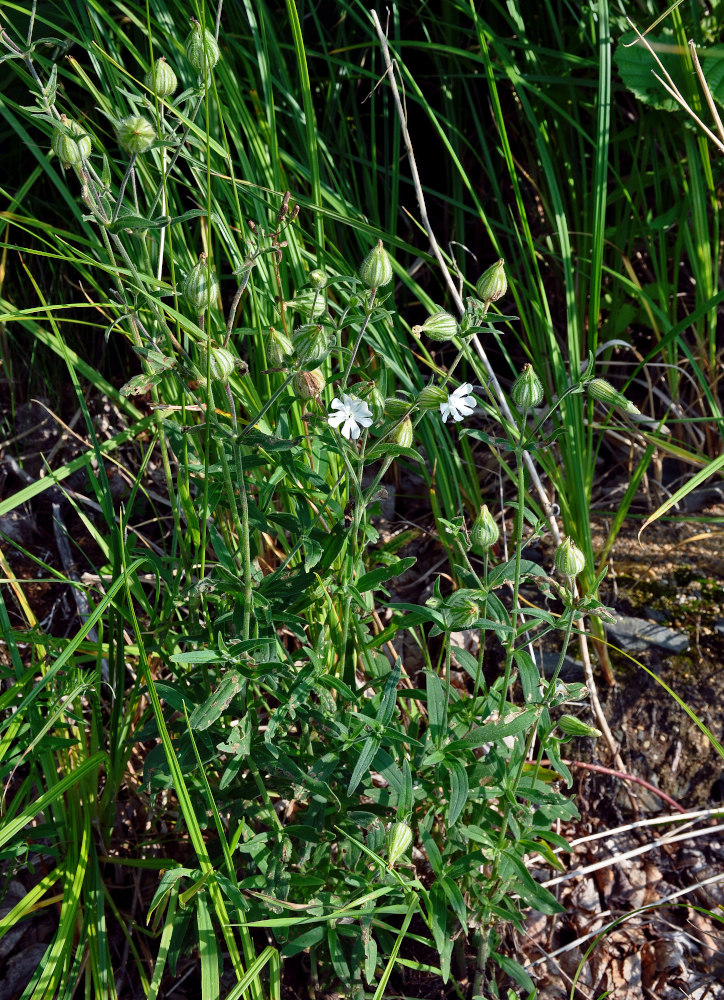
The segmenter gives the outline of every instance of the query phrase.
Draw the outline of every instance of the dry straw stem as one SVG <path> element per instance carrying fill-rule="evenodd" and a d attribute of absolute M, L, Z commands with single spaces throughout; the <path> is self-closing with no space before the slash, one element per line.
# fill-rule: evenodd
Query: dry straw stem
<path fill-rule="evenodd" d="M 443 276 L 460 315 L 465 311 L 463 301 L 446 264 L 429 220 L 413 148 L 407 125 L 386 37 L 377 14 L 373 9 L 370 14 L 379 38 L 409 160 L 412 178 L 421 218 L 429 239 L 432 252 L 438 262 Z M 516 422 L 478 336 L 474 334 L 472 342 L 490 379 L 490 384 L 504 417 L 512 423 Z M 555 517 L 550 513 L 551 504 L 532 460 L 526 452 L 524 459 L 532 482 L 539 497 L 556 543 L 560 544 L 561 536 Z"/>
<path fill-rule="evenodd" d="M 423 189 L 421 184 L 411 139 L 408 129 L 386 37 L 376 12 L 372 10 L 370 14 L 378 36 L 401 127 L 403 138 L 407 152 L 421 218 L 429 239 L 432 252 L 438 263 L 453 300 L 461 316 L 464 312 L 464 304 L 444 259 L 428 217 Z M 620 771 L 625 769 L 600 704 L 592 670 L 587 640 L 581 619 L 576 625 L 580 629 L 579 640 L 581 656 L 584 667 L 593 708 L 613 758 Z M 533 461 L 528 453 L 524 453 L 523 458 L 533 485 L 540 500 L 556 545 L 560 544 L 561 534 L 555 517 L 551 512 L 551 504 Z M 497 399 L 502 413 L 507 420 L 514 424 L 515 420 L 497 378 L 477 335 L 473 335 L 472 342 L 490 380 L 490 385 Z"/>
<path fill-rule="evenodd" d="M 718 148 L 722 152 L 724 152 L 724 126 L 722 122 L 706 79 L 703 73 L 693 40 L 689 40 L 689 49 L 697 76 L 718 131 L 719 137 L 706 125 L 691 107 L 676 85 L 649 42 L 633 23 L 630 18 L 626 19 L 637 36 L 637 42 L 631 42 L 628 47 L 641 41 L 654 59 L 661 70 L 663 77 L 652 70 L 653 75 L 680 106 L 697 124 Z"/>

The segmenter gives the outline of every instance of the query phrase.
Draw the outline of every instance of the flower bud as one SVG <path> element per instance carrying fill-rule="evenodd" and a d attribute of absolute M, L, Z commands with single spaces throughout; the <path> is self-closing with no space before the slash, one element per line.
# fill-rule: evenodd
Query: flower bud
<path fill-rule="evenodd" d="M 408 413 L 410 409 L 410 402 L 396 397 L 387 397 L 384 402 L 384 412 L 386 416 L 392 419 L 397 419 Z"/>
<path fill-rule="evenodd" d="M 326 273 L 320 269 L 316 269 L 309 273 L 309 283 L 314 290 L 317 291 L 321 290 L 326 287 L 328 279 Z"/>
<path fill-rule="evenodd" d="M 377 244 L 365 258 L 360 268 L 359 275 L 363 283 L 370 289 L 376 289 L 384 287 L 392 281 L 393 275 L 392 261 L 381 240 Z"/>
<path fill-rule="evenodd" d="M 210 378 L 212 382 L 222 382 L 226 383 L 236 368 L 236 359 L 232 352 L 224 348 L 212 346 L 210 349 L 210 361 L 207 353 L 202 360 L 202 373 L 205 382 L 206 371 L 208 370 L 210 374 Z"/>
<path fill-rule="evenodd" d="M 495 302 L 503 296 L 507 290 L 507 279 L 504 266 L 505 262 L 501 257 L 497 263 L 493 265 L 485 271 L 476 284 L 476 290 L 479 298 L 486 303 Z"/>
<path fill-rule="evenodd" d="M 395 429 L 391 437 L 392 442 L 400 447 L 411 448 L 414 440 L 414 431 L 411 419 L 409 416 L 403 419 Z"/>
<path fill-rule="evenodd" d="M 64 167 L 79 165 L 91 155 L 91 138 L 78 123 L 69 119 L 65 115 L 61 115 L 61 124 L 54 127 L 51 138 L 51 146 Z"/>
<path fill-rule="evenodd" d="M 157 134 L 152 124 L 146 119 L 141 116 L 131 115 L 120 121 L 115 128 L 119 144 L 126 152 L 134 154 L 141 154 L 149 150 L 157 139 Z"/>
<path fill-rule="evenodd" d="M 427 410 L 434 410 L 439 409 L 440 405 L 447 402 L 448 398 L 448 391 L 439 386 L 433 385 L 429 385 L 424 387 L 418 396 L 417 401 L 421 408 Z"/>
<path fill-rule="evenodd" d="M 292 343 L 298 365 L 305 370 L 310 370 L 319 366 L 329 354 L 333 345 L 333 339 L 328 329 L 319 324 L 306 324 L 297 328 L 293 334 Z"/>
<path fill-rule="evenodd" d="M 473 550 L 477 552 L 485 552 L 497 543 L 500 534 L 499 527 L 486 505 L 482 505 L 480 511 L 473 524 L 470 535 Z"/>
<path fill-rule="evenodd" d="M 562 715 L 557 723 L 558 727 L 566 734 L 571 736 L 597 738 L 602 736 L 602 732 L 596 728 L 587 724 L 578 718 L 571 715 Z"/>
<path fill-rule="evenodd" d="M 184 280 L 182 287 L 182 294 L 193 310 L 197 313 L 202 313 L 213 304 L 219 294 L 219 284 L 214 269 L 209 265 L 206 253 L 201 253 L 198 262 L 189 272 Z"/>
<path fill-rule="evenodd" d="M 219 47 L 214 35 L 210 30 L 206 29 L 197 21 L 193 21 L 192 29 L 185 42 L 185 49 L 186 55 L 193 68 L 197 70 L 203 77 L 207 76 L 219 60 L 220 54 Z"/>
<path fill-rule="evenodd" d="M 413 327 L 412 331 L 415 336 L 424 333 L 433 340 L 440 341 L 448 341 L 459 335 L 460 330 L 457 321 L 454 316 L 444 311 L 439 311 L 427 318 L 421 327 Z"/>
<path fill-rule="evenodd" d="M 292 342 L 284 332 L 276 330 L 274 327 L 270 327 L 268 337 L 265 344 L 267 361 L 270 366 L 277 368 L 285 367 L 288 362 L 293 350 Z"/>
<path fill-rule="evenodd" d="M 371 382 L 368 389 L 360 393 L 361 398 L 365 400 L 372 412 L 375 423 L 383 419 L 385 411 L 385 400 L 376 382 Z"/>
<path fill-rule="evenodd" d="M 318 397 L 324 389 L 326 385 L 326 380 L 321 370 L 316 369 L 312 371 L 304 371 L 296 374 L 293 380 L 293 387 L 296 394 L 301 400 L 306 400 Z"/>
<path fill-rule="evenodd" d="M 535 408 L 542 402 L 544 393 L 542 383 L 530 364 L 526 364 L 522 372 L 516 380 L 512 389 L 512 398 L 517 408 L 522 411 Z"/>
<path fill-rule="evenodd" d="M 586 564 L 585 555 L 573 542 L 570 538 L 565 538 L 558 547 L 555 554 L 554 561 L 556 570 L 566 577 L 573 578 L 579 575 L 584 569 Z"/>
<path fill-rule="evenodd" d="M 634 404 L 628 401 L 624 395 L 616 390 L 610 383 L 601 378 L 595 378 L 586 383 L 586 389 L 591 397 L 601 402 L 610 408 L 616 407 L 630 413 L 637 414 L 640 412 Z"/>
<path fill-rule="evenodd" d="M 485 324 L 485 306 L 480 300 L 471 296 L 466 298 L 465 303 L 465 312 L 460 322 L 460 335 L 464 336 Z"/>
<path fill-rule="evenodd" d="M 165 98 L 171 96 L 175 91 L 177 87 L 177 78 L 172 68 L 166 61 L 165 57 L 161 56 L 154 64 L 152 68 L 145 74 L 143 83 L 146 87 L 160 98 Z"/>
<path fill-rule="evenodd" d="M 390 826 L 387 832 L 387 843 L 388 865 L 391 869 L 401 857 L 405 854 L 412 843 L 413 839 L 413 834 L 409 825 L 403 822 L 396 822 Z"/>

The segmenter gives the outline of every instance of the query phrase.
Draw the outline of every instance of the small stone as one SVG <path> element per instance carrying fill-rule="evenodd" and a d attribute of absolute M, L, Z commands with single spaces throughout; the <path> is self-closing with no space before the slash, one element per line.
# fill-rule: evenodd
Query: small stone
<path fill-rule="evenodd" d="M 689 638 L 685 633 L 635 617 L 622 615 L 617 617 L 616 623 L 609 626 L 609 635 L 626 652 L 642 651 L 653 645 L 673 654 L 681 654 L 689 648 Z"/>

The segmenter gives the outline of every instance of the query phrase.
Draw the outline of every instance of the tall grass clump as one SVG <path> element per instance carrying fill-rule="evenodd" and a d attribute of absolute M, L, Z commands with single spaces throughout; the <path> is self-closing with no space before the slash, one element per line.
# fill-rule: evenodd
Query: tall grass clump
<path fill-rule="evenodd" d="M 449 313 L 437 278 L 405 267 L 414 239 L 397 236 L 397 208 L 407 193 L 396 163 L 404 134 L 395 118 L 383 136 L 354 117 L 331 115 L 351 67 L 372 91 L 377 71 L 347 63 L 312 7 L 306 20 L 319 32 L 319 50 L 307 50 L 300 11 L 289 1 L 283 26 L 265 5 L 186 9 L 174 2 L 119 9 L 66 2 L 22 22 L 17 10 L 1 36 L 12 83 L 0 105 L 7 130 L 25 143 L 37 164 L 13 204 L 4 250 L 23 259 L 24 304 L 3 300 L 19 370 L 22 345 L 33 340 L 59 357 L 90 448 L 0 504 L 3 515 L 46 493 L 62 538 L 71 513 L 85 526 L 97 549 L 96 584 L 71 638 L 43 630 L 10 567 L 5 568 L 20 615 L 0 603 L 8 649 L 0 738 L 4 782 L 0 844 L 9 872 L 31 863 L 38 876 L 25 898 L 0 920 L 1 935 L 53 900 L 58 927 L 22 997 L 163 995 L 186 955 L 195 955 L 201 997 L 279 997 L 285 968 L 303 969 L 313 988 L 381 999 L 400 969 L 430 971 L 455 984 L 475 968 L 473 992 L 497 994 L 505 976 L 532 992 L 530 975 L 503 950 L 505 928 L 521 926 L 526 906 L 551 914 L 561 906 L 529 873 L 525 858 L 537 854 L 557 866 L 567 843 L 554 827 L 576 816 L 563 748 L 571 739 L 599 737 L 585 706 L 586 686 L 559 677 L 566 649 L 588 620 L 606 620 L 588 522 L 595 460 L 610 414 L 636 424 L 639 410 L 607 378 L 611 344 L 597 335 L 604 292 L 611 71 L 606 5 L 575 29 L 575 68 L 598 66 L 595 134 L 585 133 L 582 110 L 561 118 L 591 169 L 590 185 L 574 191 L 546 123 L 551 48 L 531 41 L 517 5 L 491 5 L 491 22 L 454 3 L 443 36 L 464 25 L 475 50 L 456 50 L 450 36 L 428 42 L 431 59 L 459 55 L 468 108 L 472 74 L 487 79 L 498 143 L 477 142 L 473 165 L 462 165 L 484 123 L 466 138 L 430 106 L 400 61 L 410 98 L 449 142 L 456 174 L 447 195 L 455 237 L 473 214 L 487 229 L 486 266 L 460 258 L 460 311 Z M 417 472 L 432 497 L 434 522 L 449 564 L 407 603 L 390 600 L 391 581 L 421 567 L 379 520 L 390 482 L 402 470 Z M 502 90 L 517 95 L 541 175 L 534 180 L 555 233 L 533 232 L 509 137 Z M 566 531 L 548 567 L 524 557 L 524 545 L 547 532 L 554 512 L 530 486 L 539 465 L 554 484 Z M 481 493 L 473 448 L 489 448 L 510 484 L 511 525 Z M 40 264 L 84 292 L 74 300 L 76 327 L 65 326 L 65 302 L 48 297 L 35 274 Z M 88 401 L 89 388 L 113 401 L 123 427 L 103 439 Z M 120 378 L 105 377 L 85 356 L 101 343 L 134 366 Z M 117 804 L 130 796 L 141 802 L 145 828 L 132 845 L 124 835 Z M 555 633 L 561 652 L 551 677 L 542 676 L 530 644 Z M 113 885 L 140 872 L 145 914 L 118 902 Z M 115 500 L 108 474 L 112 456 L 136 469 L 122 504 Z M 521 371 L 499 335 L 502 322 L 517 330 L 527 361 Z M 61 571 L 46 558 L 39 567 L 79 592 L 87 590 L 65 562 Z M 63 482 L 80 469 L 89 475 L 91 507 Z M 487 206 L 477 201 L 468 179 L 481 168 L 492 184 Z M 358 4 L 344 8 L 353 30 L 372 31 Z M 547 267 L 562 279 L 560 302 L 549 301 Z M 513 61 L 501 22 L 514 29 L 521 58 Z M 52 194 L 65 207 L 27 213 Z M 547 6 L 535 30 L 558 31 Z M 144 516 L 154 503 L 164 508 L 150 532 Z M 407 670 L 405 650 L 415 647 L 421 667 Z M 481 344 L 492 344 L 501 373 L 494 372 Z M 461 630 L 475 639 L 466 650 L 453 645 Z M 491 204 L 511 206 L 492 220 Z M 512 301 L 521 321 L 502 314 Z"/>

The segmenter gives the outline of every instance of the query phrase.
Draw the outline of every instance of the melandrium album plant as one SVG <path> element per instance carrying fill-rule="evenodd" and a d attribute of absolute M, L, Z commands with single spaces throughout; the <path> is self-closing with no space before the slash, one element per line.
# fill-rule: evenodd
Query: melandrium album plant
<path fill-rule="evenodd" d="M 553 827 L 576 814 L 560 749 L 564 737 L 596 738 L 598 730 L 563 709 L 585 699 L 585 686 L 558 680 L 566 648 L 583 615 L 606 615 L 594 594 L 575 590 L 586 558 L 567 538 L 547 568 L 523 557 L 524 542 L 548 529 L 530 499 L 526 461 L 548 442 L 543 383 L 531 364 L 514 381 L 506 414 L 471 339 L 495 335 L 489 312 L 517 281 L 499 259 L 472 284 L 462 320 L 438 308 L 413 333 L 449 350 L 424 389 L 396 394 L 385 339 L 405 340 L 407 304 L 391 283 L 401 266 L 378 239 L 360 263 L 325 254 L 290 195 L 247 190 L 223 128 L 223 104 L 214 97 L 213 74 L 224 69 L 217 33 L 195 21 L 183 49 L 195 83 L 177 96 L 177 73 L 162 57 L 148 62 L 139 87 L 136 67 L 122 67 L 123 88 L 80 74 L 103 107 L 85 126 L 52 75 L 44 79 L 28 53 L 36 107 L 25 111 L 66 173 L 54 181 L 82 205 L 82 262 L 93 278 L 107 338 L 126 338 L 139 361 L 119 399 L 142 397 L 149 414 L 146 459 L 158 455 L 174 533 L 145 548 L 127 536 L 135 494 L 120 515 L 109 509 L 102 549 L 113 559 L 112 636 L 132 635 L 132 648 L 115 656 L 113 682 L 95 690 L 94 740 L 103 742 L 103 713 L 120 717 L 122 693 L 131 682 L 137 728 L 98 752 L 116 761 L 134 747 L 147 801 L 174 814 L 174 837 L 186 838 L 183 859 L 165 860 L 151 908 L 159 932 L 148 996 L 157 996 L 166 961 L 188 941 L 201 952 L 204 975 L 218 978 L 222 955 L 256 1000 L 268 989 L 257 969 L 305 952 L 326 990 L 340 983 L 346 996 L 381 995 L 404 946 L 414 917 L 415 939 L 432 948 L 443 980 L 467 977 L 464 942 L 477 953 L 475 993 L 496 990 L 496 962 L 525 984 L 527 973 L 497 952 L 505 924 L 520 928 L 527 906 L 554 913 L 561 905 L 527 870 L 526 857 L 568 845 Z M 383 537 L 379 519 L 390 467 L 415 469 L 431 487 L 435 474 L 420 442 L 425 420 L 456 450 L 474 433 L 505 444 L 513 475 L 509 509 L 489 497 L 436 524 L 450 563 L 406 602 L 390 600 L 390 581 L 411 570 L 417 559 Z M 91 945 L 73 930 L 104 904 L 97 851 L 114 838 L 113 809 L 75 818 L 83 829 L 84 865 L 63 861 L 78 883 L 73 910 L 66 900 L 67 942 L 55 965 L 58 979 L 85 966 Z M 591 371 L 574 372 L 560 400 L 584 392 L 610 406 L 631 406 Z M 536 640 L 558 632 L 561 657 L 550 681 L 531 651 Z M 422 668 L 410 678 L 398 649 L 403 635 L 420 650 Z M 409 386 L 429 378 L 408 351 Z M 56 852 L 74 840 L 62 827 Z M 471 637 L 463 649 L 453 642 L 460 630 Z M 541 596 L 533 609 L 522 587 Z M 158 593 L 172 592 L 160 615 Z M 26 833 L 13 833 L 19 851 Z"/>

